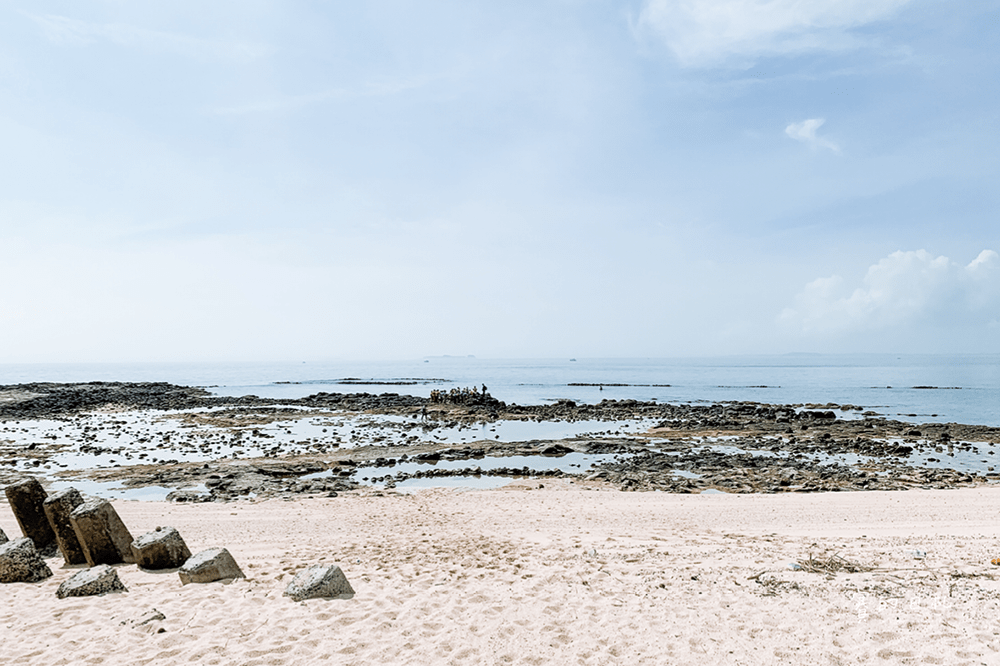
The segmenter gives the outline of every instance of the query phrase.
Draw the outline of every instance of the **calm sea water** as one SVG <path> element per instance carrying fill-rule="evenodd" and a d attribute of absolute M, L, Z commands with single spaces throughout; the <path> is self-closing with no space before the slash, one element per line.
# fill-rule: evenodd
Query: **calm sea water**
<path fill-rule="evenodd" d="M 858 405 L 891 417 L 915 422 L 948 421 L 1000 426 L 1000 355 L 788 355 L 671 359 L 596 359 L 500 360 L 446 357 L 386 362 L 135 364 L 44 364 L 0 365 L 0 384 L 39 382 L 122 381 L 159 381 L 208 387 L 218 395 L 256 395 L 264 397 L 300 397 L 318 392 L 389 392 L 426 396 L 434 389 L 486 385 L 493 396 L 512 404 L 540 404 L 566 398 L 586 403 L 625 398 L 691 404 L 743 400 L 771 403 L 833 403 Z M 339 383 L 345 379 L 373 382 L 411 381 L 416 383 L 399 385 Z"/>

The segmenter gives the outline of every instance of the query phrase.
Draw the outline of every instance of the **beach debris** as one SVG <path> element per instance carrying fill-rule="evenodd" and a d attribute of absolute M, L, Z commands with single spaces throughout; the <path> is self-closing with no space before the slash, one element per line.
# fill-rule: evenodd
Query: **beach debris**
<path fill-rule="evenodd" d="M 925 559 L 928 554 L 924 551 L 918 550 L 914 550 L 910 552 L 911 557 L 915 559 Z"/>
<path fill-rule="evenodd" d="M 871 571 L 875 568 L 869 566 L 847 560 L 835 553 L 834 555 L 813 557 L 811 553 L 808 559 L 797 562 L 801 569 L 807 572 L 831 575 L 838 573 L 861 573 Z"/>
<path fill-rule="evenodd" d="M 774 597 L 779 595 L 779 593 L 793 591 L 800 591 L 804 589 L 797 583 L 799 582 L 782 580 L 772 575 L 765 575 L 759 574 L 751 578 L 762 587 L 761 596 L 770 597 Z"/>
<path fill-rule="evenodd" d="M 354 590 L 339 566 L 318 564 L 299 572 L 289 584 L 283 594 L 297 601 L 315 598 L 329 598 L 353 596 Z"/>
<path fill-rule="evenodd" d="M 40 551 L 47 551 L 56 545 L 56 536 L 45 513 L 43 503 L 47 496 L 45 491 L 38 479 L 30 477 L 9 485 L 5 489 L 6 497 L 24 536 L 31 539 L 36 549 Z"/>
<path fill-rule="evenodd" d="M 1000 558 L 994 558 L 991 560 L 991 564 L 994 566 L 1000 566 Z"/>
<path fill-rule="evenodd" d="M 133 626 L 137 627 L 146 625 L 152 622 L 165 620 L 166 616 L 161 612 L 154 608 L 150 611 L 149 611 L 132 622 Z M 126 622 L 122 622 L 121 624 L 126 624 Z"/>
<path fill-rule="evenodd" d="M 220 580 L 246 577 L 227 549 L 218 547 L 202 551 L 189 558 L 181 567 L 178 573 L 183 584 L 194 583 L 206 583 Z"/>
<path fill-rule="evenodd" d="M 795 571 L 802 570 L 802 566 L 798 563 L 797 562 L 793 562 L 788 565 L 788 569 Z"/>
<path fill-rule="evenodd" d="M 131 545 L 134 539 L 109 501 L 98 498 L 92 498 L 75 508 L 70 515 L 71 524 L 83 549 L 87 564 L 91 567 L 102 564 L 134 563 Z"/>
<path fill-rule="evenodd" d="M 43 503 L 44 511 L 55 534 L 57 544 L 67 565 L 76 565 L 86 563 L 86 557 L 82 546 L 73 528 L 70 517 L 73 510 L 84 503 L 84 499 L 75 488 L 68 488 L 47 497 Z"/>
<path fill-rule="evenodd" d="M 42 558 L 31 539 L 27 537 L 23 537 L 0 544 L 0 583 L 29 582 L 35 582 L 43 580 L 53 575 L 51 570 Z"/>
<path fill-rule="evenodd" d="M 142 568 L 152 570 L 157 570 L 177 568 L 183 565 L 192 555 L 180 534 L 175 528 L 168 526 L 161 527 L 157 526 L 155 530 L 142 535 L 132 542 L 131 547 L 135 562 Z"/>
<path fill-rule="evenodd" d="M 58 598 L 102 595 L 113 592 L 124 592 L 128 591 L 118 576 L 116 569 L 106 564 L 102 564 L 81 571 L 63 582 L 57 590 L 56 594 Z"/>

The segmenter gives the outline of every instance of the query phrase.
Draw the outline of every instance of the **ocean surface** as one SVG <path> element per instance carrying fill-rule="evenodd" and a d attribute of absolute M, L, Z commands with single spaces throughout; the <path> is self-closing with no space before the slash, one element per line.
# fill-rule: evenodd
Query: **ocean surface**
<path fill-rule="evenodd" d="M 528 405 L 567 399 L 593 404 L 603 399 L 631 399 L 682 404 L 701 404 L 725 401 L 751 401 L 776 404 L 815 403 L 851 404 L 908 422 L 952 422 L 1000 426 L 1000 355 L 792 355 L 662 359 L 481 359 L 469 357 L 431 357 L 404 361 L 342 362 L 79 364 L 0 364 L 0 385 L 36 382 L 156 381 L 204 387 L 218 395 L 293 398 L 320 392 L 396 393 L 426 396 L 433 390 L 487 385 L 490 394 L 504 402 Z"/>

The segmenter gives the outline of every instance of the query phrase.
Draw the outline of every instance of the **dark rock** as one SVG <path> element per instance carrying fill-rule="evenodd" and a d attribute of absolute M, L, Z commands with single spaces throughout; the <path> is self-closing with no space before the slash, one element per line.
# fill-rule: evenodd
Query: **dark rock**
<path fill-rule="evenodd" d="M 94 498 L 86 501 L 73 510 L 70 516 L 72 526 L 83 549 L 87 563 L 91 567 L 101 564 L 133 563 L 134 559 L 131 548 L 133 538 L 109 501 L 98 498 Z"/>
<path fill-rule="evenodd" d="M 284 596 L 290 597 L 296 601 L 315 598 L 325 598 L 353 596 L 355 592 L 338 565 L 320 565 L 311 567 L 298 573 L 285 589 Z"/>
<path fill-rule="evenodd" d="M 36 549 L 42 551 L 56 544 L 56 536 L 44 511 L 44 502 L 46 498 L 46 493 L 40 482 L 34 478 L 28 478 L 5 487 L 5 493 L 11 508 L 24 535 L 32 540 Z"/>
<path fill-rule="evenodd" d="M 37 582 L 52 576 L 52 572 L 38 552 L 30 538 L 22 537 L 0 545 L 0 583 L 29 582 Z"/>
<path fill-rule="evenodd" d="M 70 517 L 72 511 L 84 502 L 83 498 L 75 488 L 70 488 L 65 490 L 57 492 L 46 498 L 43 504 L 45 513 L 51 526 L 55 533 L 57 543 L 66 563 L 71 565 L 86 564 L 86 556 L 73 528 Z"/>
<path fill-rule="evenodd" d="M 2 529 L 0 529 L 0 544 L 8 543 L 9 539 L 8 538 Z"/>
<path fill-rule="evenodd" d="M 56 593 L 58 598 L 102 595 L 113 592 L 128 592 L 126 588 L 119 578 L 116 570 L 110 566 L 103 564 L 79 572 L 61 584 Z"/>
<path fill-rule="evenodd" d="M 206 583 L 226 579 L 246 577 L 226 548 L 214 548 L 202 551 L 188 559 L 181 567 L 178 573 L 183 584 L 194 583 Z"/>
<path fill-rule="evenodd" d="M 140 536 L 131 545 L 134 558 L 139 567 L 152 570 L 178 568 L 191 557 L 191 553 L 180 534 L 175 528 L 166 526 Z"/>

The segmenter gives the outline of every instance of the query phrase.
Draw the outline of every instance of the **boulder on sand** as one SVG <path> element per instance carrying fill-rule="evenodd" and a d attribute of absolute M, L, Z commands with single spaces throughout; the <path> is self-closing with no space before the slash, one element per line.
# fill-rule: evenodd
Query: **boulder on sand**
<path fill-rule="evenodd" d="M 85 501 L 75 488 L 68 488 L 48 496 L 43 503 L 44 510 L 50 524 L 54 531 L 57 544 L 67 564 L 74 565 L 86 563 L 86 556 L 73 528 L 70 518 L 71 512 Z"/>
<path fill-rule="evenodd" d="M 227 549 L 223 548 L 212 548 L 198 553 L 187 560 L 178 571 L 182 584 L 195 583 L 204 583 L 233 578 L 244 578 L 245 576 Z"/>
<path fill-rule="evenodd" d="M 112 592 L 124 592 L 128 591 L 118 576 L 117 571 L 109 565 L 100 565 L 81 571 L 63 582 L 59 587 L 56 593 L 58 598 L 101 595 Z"/>
<path fill-rule="evenodd" d="M 31 582 L 37 582 L 52 576 L 52 572 L 36 549 L 31 539 L 26 536 L 0 545 L 0 583 Z"/>
<path fill-rule="evenodd" d="M 145 569 L 154 570 L 177 568 L 181 566 L 191 557 L 191 553 L 178 531 L 172 527 L 160 527 L 135 539 L 131 545 L 135 562 L 140 567 Z"/>
<path fill-rule="evenodd" d="M 47 495 L 38 479 L 30 477 L 6 486 L 5 491 L 6 497 L 24 536 L 32 540 L 36 549 L 40 551 L 46 551 L 56 545 L 56 536 L 44 510 L 44 501 Z"/>
<path fill-rule="evenodd" d="M 0 544 L 2 544 L 8 542 L 9 540 L 8 538 L 2 529 L 0 529 Z"/>
<path fill-rule="evenodd" d="M 76 507 L 70 515 L 70 520 L 78 540 L 83 549 L 87 564 L 92 567 L 101 564 L 133 563 L 131 545 L 134 539 L 118 515 L 111 503 L 104 499 L 93 498 Z"/>
<path fill-rule="evenodd" d="M 290 597 L 296 601 L 301 601 L 306 599 L 340 597 L 344 595 L 353 595 L 354 591 L 339 566 L 318 564 L 308 568 L 298 573 L 286 588 L 284 595 Z"/>

